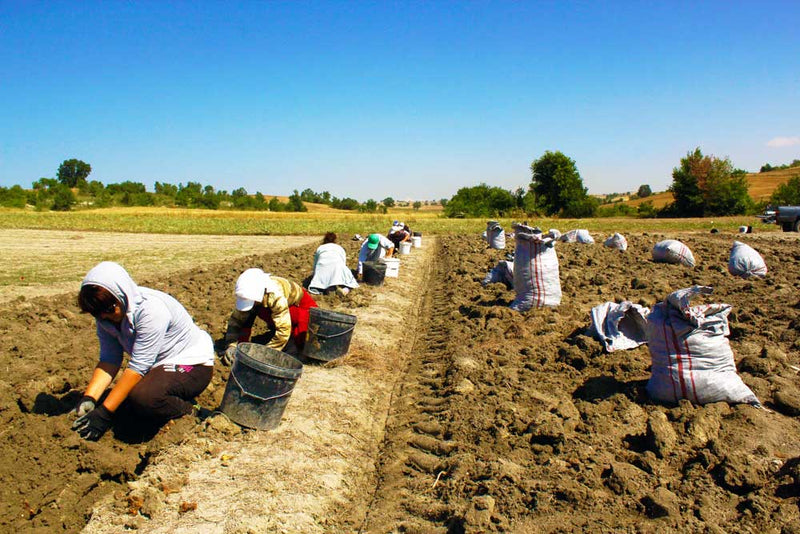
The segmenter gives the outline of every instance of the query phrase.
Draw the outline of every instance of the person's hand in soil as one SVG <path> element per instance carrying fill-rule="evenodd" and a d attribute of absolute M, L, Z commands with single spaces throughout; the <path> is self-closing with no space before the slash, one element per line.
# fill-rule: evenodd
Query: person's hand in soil
<path fill-rule="evenodd" d="M 75 420 L 72 427 L 82 438 L 93 441 L 97 441 L 111 427 L 113 414 L 101 404 L 101 405 Z"/>
<path fill-rule="evenodd" d="M 83 416 L 95 409 L 96 405 L 96 400 L 92 397 L 88 395 L 84 395 L 78 402 L 76 406 L 73 411 L 78 417 Z"/>

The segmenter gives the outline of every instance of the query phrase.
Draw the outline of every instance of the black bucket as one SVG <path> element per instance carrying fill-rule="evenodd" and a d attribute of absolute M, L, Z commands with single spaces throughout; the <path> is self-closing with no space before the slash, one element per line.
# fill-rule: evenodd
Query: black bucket
<path fill-rule="evenodd" d="M 386 272 L 386 264 L 379 262 L 363 262 L 363 279 L 366 284 L 374 286 L 379 286 L 383 284 Z"/>
<path fill-rule="evenodd" d="M 319 308 L 311 308 L 309 312 L 310 316 L 307 337 L 304 348 L 303 355 L 316 360 L 329 361 L 343 356 L 348 352 L 353 331 L 357 320 L 356 316 Z"/>
<path fill-rule="evenodd" d="M 235 358 L 220 407 L 221 411 L 230 419 L 243 427 L 267 430 L 277 427 L 293 390 L 295 383 L 302 373 L 302 363 L 284 352 L 254 343 L 238 343 Z"/>

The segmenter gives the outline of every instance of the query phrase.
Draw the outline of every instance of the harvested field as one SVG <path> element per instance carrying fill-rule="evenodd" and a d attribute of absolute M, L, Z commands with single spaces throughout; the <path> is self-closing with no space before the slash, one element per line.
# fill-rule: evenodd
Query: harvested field
<path fill-rule="evenodd" d="M 0 314 L 0 366 L 1 465 L 0 530 L 77 532 L 89 521 L 90 532 L 117 532 L 124 528 L 169 532 L 651 532 L 669 530 L 692 532 L 792 532 L 800 529 L 800 391 L 797 386 L 800 363 L 800 258 L 798 234 L 745 234 L 721 233 L 628 234 L 629 250 L 623 254 L 598 245 L 557 244 L 563 294 L 561 307 L 518 314 L 507 309 L 514 293 L 498 283 L 483 289 L 478 281 L 506 252 L 487 249 L 477 236 L 438 237 L 403 261 L 400 277 L 379 288 L 363 287 L 347 297 L 323 297 L 320 304 L 359 316 L 351 354 L 334 366 L 307 366 L 276 432 L 242 432 L 219 416 L 182 419 L 155 434 L 112 431 L 97 443 L 82 442 L 69 429 L 71 408 L 95 361 L 97 346 L 91 319 L 76 313 L 73 294 L 26 300 Z M 586 336 L 590 309 L 601 302 L 627 300 L 651 307 L 673 290 L 696 284 L 711 285 L 716 292 L 703 301 L 732 304 L 730 339 L 742 377 L 768 409 L 723 404 L 663 406 L 648 400 L 645 390 L 650 360 L 646 347 L 606 355 L 599 342 Z M 144 277 L 137 282 L 173 293 L 217 339 L 233 300 L 229 294 L 237 274 L 247 266 L 263 265 L 276 274 L 302 279 L 309 274 L 313 244 L 282 253 L 253 256 L 166 276 Z M 770 270 L 766 280 L 742 280 L 727 274 L 728 251 L 734 238 L 745 241 L 764 255 Z M 692 249 L 698 264 L 694 269 L 651 262 L 651 245 L 664 238 L 680 239 Z M 219 404 L 228 369 L 218 367 L 212 386 L 199 400 L 205 407 Z M 356 245 L 343 243 L 353 259 Z"/>

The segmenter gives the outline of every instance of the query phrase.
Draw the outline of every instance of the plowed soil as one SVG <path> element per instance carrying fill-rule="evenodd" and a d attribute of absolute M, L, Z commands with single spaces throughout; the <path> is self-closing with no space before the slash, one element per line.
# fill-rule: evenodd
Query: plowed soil
<path fill-rule="evenodd" d="M 118 531 L 124 528 L 202 532 L 660 532 L 800 532 L 800 393 L 797 372 L 800 367 L 800 243 L 796 234 L 721 234 L 628 235 L 629 251 L 621 253 L 599 245 L 557 244 L 563 294 L 561 306 L 519 314 L 506 308 L 515 295 L 499 283 L 483 288 L 479 282 L 506 252 L 487 249 L 478 236 L 440 237 L 427 252 L 402 265 L 400 279 L 380 288 L 364 287 L 347 297 L 321 297 L 321 304 L 359 316 L 357 331 L 370 332 L 374 345 L 360 338 L 347 358 L 334 367 L 307 366 L 283 422 L 276 432 L 242 432 L 219 417 L 185 418 L 164 429 L 130 429 L 121 413 L 114 430 L 97 443 L 86 443 L 70 432 L 71 410 L 96 360 L 97 346 L 91 318 L 78 314 L 72 294 L 20 302 L 0 313 L 0 485 L 0 530 L 77 532 L 92 518 L 89 531 Z M 696 284 L 713 286 L 715 293 L 701 301 L 731 303 L 731 342 L 741 376 L 767 408 L 727 404 L 666 406 L 650 402 L 645 391 L 650 361 L 647 347 L 606 354 L 600 343 L 586 335 L 591 307 L 604 302 L 628 300 L 650 307 L 674 290 Z M 247 266 L 270 265 L 270 272 L 298 279 L 308 276 L 313 245 L 278 255 L 255 256 L 138 283 L 174 294 L 216 340 L 222 335 L 236 276 Z M 770 270 L 766 280 L 742 280 L 727 273 L 728 252 L 734 239 L 746 240 L 764 256 Z M 697 261 L 696 268 L 652 263 L 651 245 L 664 238 L 680 239 L 691 248 Z M 351 406 L 326 401 L 350 386 L 359 388 L 350 395 L 361 411 L 346 424 L 322 426 L 330 412 L 350 413 Z M 198 401 L 212 409 L 220 402 L 228 370 L 218 366 L 212 386 Z M 325 464 L 322 476 L 303 478 L 298 464 L 309 474 Z M 317 414 L 304 420 L 300 407 Z M 346 244 L 352 259 L 357 248 Z"/>

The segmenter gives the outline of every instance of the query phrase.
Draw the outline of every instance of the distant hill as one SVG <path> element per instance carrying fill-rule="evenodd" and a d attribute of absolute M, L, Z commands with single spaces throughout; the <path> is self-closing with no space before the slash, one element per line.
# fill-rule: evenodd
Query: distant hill
<path fill-rule="evenodd" d="M 787 182 L 792 178 L 800 175 L 800 167 L 793 167 L 791 168 L 783 169 L 760 173 L 748 173 L 747 177 L 749 185 L 749 195 L 757 202 L 767 201 L 778 186 Z M 625 203 L 635 208 L 644 202 L 652 201 L 654 208 L 662 208 L 674 200 L 672 193 L 667 191 L 653 194 L 648 197 L 630 200 Z"/>

